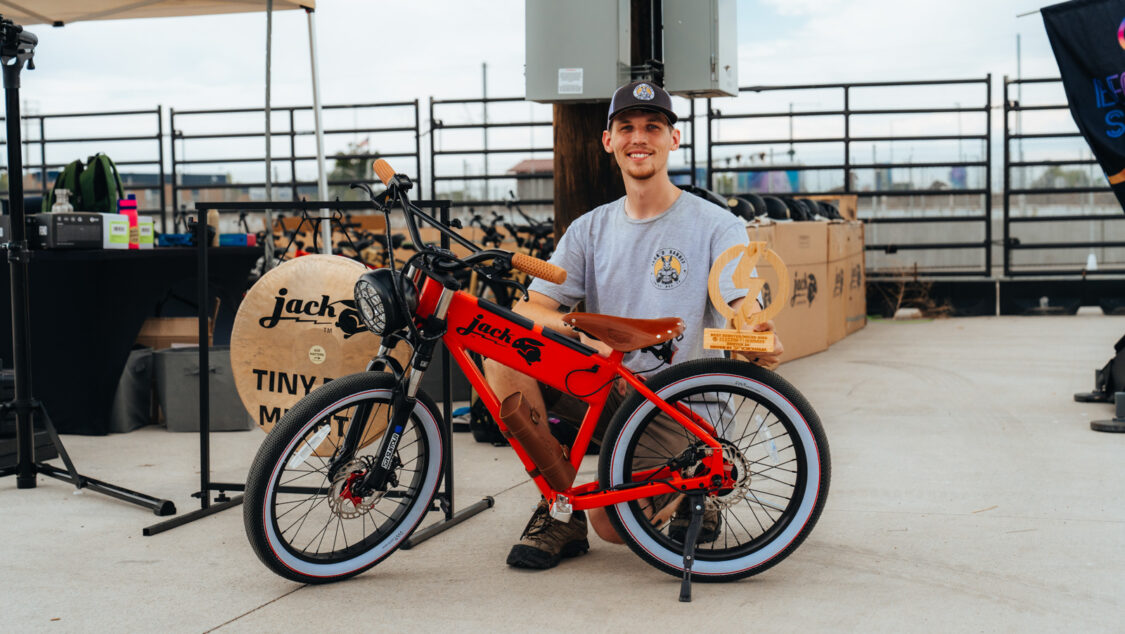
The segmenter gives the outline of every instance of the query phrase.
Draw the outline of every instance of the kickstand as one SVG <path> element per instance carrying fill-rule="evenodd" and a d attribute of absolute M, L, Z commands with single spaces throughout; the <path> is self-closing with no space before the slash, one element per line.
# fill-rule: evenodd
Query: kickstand
<path fill-rule="evenodd" d="M 684 544 L 684 571 L 679 600 L 681 602 L 691 602 L 691 581 L 692 567 L 694 562 L 696 545 L 701 529 L 704 512 L 704 496 L 701 492 L 688 495 L 688 501 L 691 511 L 691 518 L 686 532 Z"/>

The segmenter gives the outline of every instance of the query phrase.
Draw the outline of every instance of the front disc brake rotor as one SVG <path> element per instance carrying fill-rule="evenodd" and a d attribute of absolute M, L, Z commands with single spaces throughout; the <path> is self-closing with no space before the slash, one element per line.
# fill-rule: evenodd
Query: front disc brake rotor
<path fill-rule="evenodd" d="M 328 498 L 329 507 L 334 514 L 343 519 L 352 519 L 357 518 L 369 512 L 382 496 L 381 492 L 376 491 L 365 497 L 358 496 L 352 492 L 352 487 L 362 481 L 363 477 L 367 472 L 367 466 L 363 460 L 356 459 L 348 463 L 338 471 L 337 477 L 333 480 Z"/>

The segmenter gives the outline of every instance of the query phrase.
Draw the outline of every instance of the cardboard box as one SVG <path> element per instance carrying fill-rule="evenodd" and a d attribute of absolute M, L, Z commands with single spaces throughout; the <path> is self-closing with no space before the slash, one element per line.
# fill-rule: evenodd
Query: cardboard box
<path fill-rule="evenodd" d="M 766 280 L 762 293 L 767 307 L 775 301 L 783 301 L 783 307 L 774 319 L 776 331 L 784 346 L 782 363 L 828 349 L 828 300 L 831 290 L 828 286 L 828 267 L 826 263 L 828 222 L 789 222 L 748 228 L 748 237 L 752 240 L 765 239 L 786 265 L 790 290 L 786 297 L 774 297 L 780 286 L 780 280 L 770 264 L 763 260 L 758 263 L 758 275 Z"/>
<path fill-rule="evenodd" d="M 848 257 L 845 261 L 848 285 L 848 290 L 845 313 L 845 325 L 847 334 L 851 334 L 866 326 L 866 289 L 865 266 L 865 254 L 861 252 Z"/>
<path fill-rule="evenodd" d="M 774 223 L 764 223 L 766 224 L 752 223 L 747 223 L 747 232 L 749 240 L 752 242 L 760 241 L 765 242 L 772 248 L 774 236 Z"/>
<path fill-rule="evenodd" d="M 828 263 L 828 281 L 830 285 L 828 316 L 828 341 L 830 345 L 844 338 L 848 333 L 846 325 L 848 314 L 848 305 L 851 270 L 849 258 L 863 252 L 863 232 L 861 223 L 834 221 L 828 224 L 828 237 L 826 255 Z"/>
<path fill-rule="evenodd" d="M 198 317 L 153 317 L 148 319 L 143 323 L 135 344 L 149 347 L 155 350 L 185 345 L 198 346 L 199 342 Z M 216 298 L 213 311 L 208 321 L 208 344 L 212 346 L 214 325 L 219 313 L 220 303 Z"/>
<path fill-rule="evenodd" d="M 169 348 L 177 344 L 197 346 L 199 342 L 198 321 L 196 317 L 153 317 L 148 319 L 143 323 L 135 343 L 157 350 Z M 209 344 L 213 340 L 213 322 L 209 323 Z"/>
<path fill-rule="evenodd" d="M 759 276 L 765 278 L 766 284 L 762 292 L 768 306 L 773 301 L 784 301 L 783 309 L 774 317 L 776 333 L 783 343 L 784 351 L 780 361 L 785 362 L 820 352 L 828 348 L 828 303 L 829 289 L 825 289 L 828 266 L 824 261 L 812 264 L 787 265 L 790 289 L 787 297 L 774 297 L 780 284 L 776 273 L 768 264 L 758 266 Z"/>
<path fill-rule="evenodd" d="M 823 222 L 807 221 L 809 222 L 779 222 L 774 225 L 771 247 L 781 258 L 787 266 L 819 263 L 822 264 L 826 262 L 827 239 L 829 223 Z"/>
<path fill-rule="evenodd" d="M 836 205 L 841 215 L 845 221 L 857 221 L 858 217 L 857 213 L 858 209 L 858 196 L 854 194 L 830 194 L 826 195 L 813 195 L 804 197 L 811 200 L 828 202 Z"/>
<path fill-rule="evenodd" d="M 847 260 L 838 260 L 827 264 L 827 273 L 829 286 L 828 299 L 827 328 L 827 341 L 829 346 L 845 338 L 847 334 L 846 321 L 847 317 L 848 279 Z"/>

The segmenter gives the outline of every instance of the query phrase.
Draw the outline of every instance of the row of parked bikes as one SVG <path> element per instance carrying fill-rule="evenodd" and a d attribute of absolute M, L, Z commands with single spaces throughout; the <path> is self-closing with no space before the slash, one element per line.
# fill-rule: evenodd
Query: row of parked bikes
<path fill-rule="evenodd" d="M 453 219 L 450 225 L 486 248 L 506 248 L 545 260 L 549 259 L 555 248 L 554 226 L 552 221 L 535 219 L 522 209 L 513 192 L 505 203 L 507 215 L 492 209 L 486 215 L 471 206 L 463 217 Z M 683 184 L 685 191 L 727 209 L 733 214 L 748 221 L 763 218 L 779 221 L 843 220 L 837 204 L 799 197 L 752 193 L 721 195 L 705 188 Z M 338 214 L 334 220 L 333 253 L 359 261 L 372 268 L 385 268 L 393 257 L 399 266 L 418 252 L 418 248 L 405 233 L 395 232 L 388 237 L 384 231 L 369 230 L 349 215 Z M 297 227 L 287 229 L 280 217 L 274 225 L 274 238 L 277 258 L 281 261 L 320 251 L 319 232 L 314 222 L 303 222 Z M 514 278 L 473 276 L 466 283 L 466 291 L 504 306 L 511 306 L 513 286 L 504 282 L 526 282 L 526 275 L 518 275 Z"/>

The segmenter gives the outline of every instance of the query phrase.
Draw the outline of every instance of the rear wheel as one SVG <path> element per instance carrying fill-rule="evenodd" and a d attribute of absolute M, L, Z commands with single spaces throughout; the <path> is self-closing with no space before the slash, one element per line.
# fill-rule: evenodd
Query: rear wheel
<path fill-rule="evenodd" d="M 376 565 L 400 546 L 424 517 L 439 484 L 443 451 L 436 404 L 422 391 L 393 451 L 391 480 L 387 491 L 367 493 L 355 490 L 376 459 L 380 438 L 390 419 L 394 377 L 383 373 L 361 373 L 337 379 L 309 394 L 284 416 L 263 442 L 248 475 L 244 503 L 244 520 L 247 536 L 258 557 L 275 573 L 295 581 L 319 583 L 345 579 Z M 352 459 L 330 479 L 328 472 L 344 432 L 352 423 L 365 425 L 361 445 Z"/>
<path fill-rule="evenodd" d="M 721 581 L 737 579 L 762 572 L 791 554 L 813 529 L 827 496 L 830 474 L 828 446 L 818 418 L 804 397 L 780 376 L 743 361 L 709 359 L 678 364 L 655 376 L 646 384 L 669 404 L 687 408 L 716 428 L 726 463 L 731 465 L 734 489 L 709 492 L 702 533 L 692 573 L 702 580 Z M 700 447 L 704 444 L 657 409 L 655 405 L 634 393 L 619 409 L 607 433 L 599 464 L 600 485 L 607 488 L 639 480 L 635 474 L 669 464 L 691 446 Z M 683 538 L 688 517 L 686 499 L 679 492 L 608 506 L 608 516 L 619 534 L 638 555 L 656 567 L 676 576 L 683 573 Z M 681 468 L 685 476 L 697 474 L 702 467 L 698 460 Z"/>

